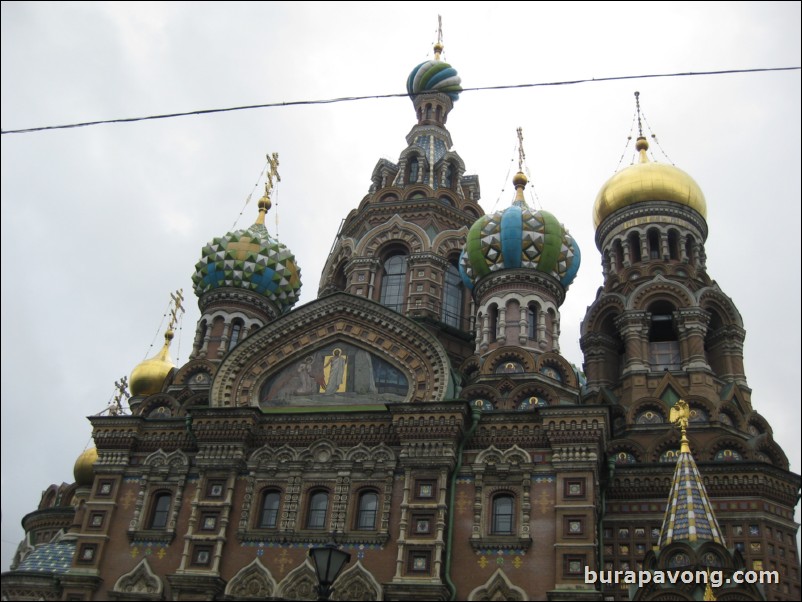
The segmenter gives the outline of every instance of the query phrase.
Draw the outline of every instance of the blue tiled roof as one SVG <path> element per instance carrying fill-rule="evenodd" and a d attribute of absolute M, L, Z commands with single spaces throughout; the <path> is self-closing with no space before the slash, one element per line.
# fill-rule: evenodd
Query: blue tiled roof
<path fill-rule="evenodd" d="M 75 542 L 65 541 L 43 544 L 36 546 L 34 550 L 18 565 L 16 571 L 23 572 L 30 572 L 50 574 L 65 574 L 71 566 L 76 547 Z"/>

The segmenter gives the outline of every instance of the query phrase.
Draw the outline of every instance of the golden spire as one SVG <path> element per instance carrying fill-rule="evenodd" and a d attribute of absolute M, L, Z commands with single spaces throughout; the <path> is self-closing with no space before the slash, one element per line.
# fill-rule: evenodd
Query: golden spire
<path fill-rule="evenodd" d="M 679 427 L 681 432 L 681 443 L 680 453 L 690 453 L 689 442 L 687 436 L 687 428 L 690 417 L 690 410 L 688 404 L 683 399 L 679 399 L 670 410 L 670 421 Z"/>
<path fill-rule="evenodd" d="M 255 223 L 263 225 L 265 220 L 265 215 L 272 205 L 270 197 L 276 183 L 282 181 L 278 172 L 279 159 L 278 161 L 278 153 L 274 152 L 272 155 L 268 154 L 267 159 L 269 165 L 269 169 L 266 177 L 264 194 L 258 203 L 259 215 Z"/>
<path fill-rule="evenodd" d="M 434 46 L 434 52 L 435 60 L 440 61 L 442 52 L 444 47 L 442 41 L 442 19 L 441 15 L 438 15 L 438 24 L 437 41 Z"/>

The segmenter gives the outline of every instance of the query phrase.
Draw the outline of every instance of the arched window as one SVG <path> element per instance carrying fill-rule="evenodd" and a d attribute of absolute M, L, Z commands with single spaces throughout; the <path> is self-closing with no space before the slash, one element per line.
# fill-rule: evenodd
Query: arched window
<path fill-rule="evenodd" d="M 615 260 L 616 270 L 621 270 L 624 266 L 624 255 L 623 248 L 622 244 L 620 240 L 616 240 L 613 244 L 613 249 Z"/>
<path fill-rule="evenodd" d="M 658 301 L 648 307 L 651 314 L 651 322 L 649 332 L 649 350 L 650 354 L 649 361 L 653 370 L 679 370 L 681 366 L 680 351 L 678 337 L 675 329 L 673 316 L 674 308 L 671 304 L 665 301 Z"/>
<path fill-rule="evenodd" d="M 419 163 L 417 157 L 413 157 L 410 161 L 409 166 L 409 173 L 408 184 L 413 184 L 418 181 L 419 169 Z"/>
<path fill-rule="evenodd" d="M 377 493 L 370 491 L 362 493 L 359 497 L 356 527 L 359 530 L 376 530 L 376 520 L 379 498 Z"/>
<path fill-rule="evenodd" d="M 629 235 L 628 239 L 630 250 L 630 259 L 632 263 L 634 263 L 642 261 L 642 258 L 640 242 L 640 235 L 636 232 L 634 232 Z"/>
<path fill-rule="evenodd" d="M 384 264 L 384 272 L 381 284 L 380 303 L 391 309 L 399 312 L 403 309 L 404 301 L 404 293 L 407 263 L 406 262 L 406 256 L 402 254 L 397 254 L 388 258 Z"/>
<path fill-rule="evenodd" d="M 161 492 L 156 494 L 153 500 L 152 508 L 150 518 L 148 525 L 148 529 L 165 529 L 167 525 L 170 511 L 172 497 L 169 492 Z"/>
<path fill-rule="evenodd" d="M 677 231 L 673 229 L 669 231 L 668 236 L 669 258 L 672 260 L 679 260 L 679 237 Z"/>
<path fill-rule="evenodd" d="M 649 252 L 649 259 L 654 260 L 660 258 L 660 237 L 659 232 L 655 229 L 650 229 L 647 236 Z"/>
<path fill-rule="evenodd" d="M 268 528 L 272 529 L 277 527 L 277 520 L 279 511 L 280 499 L 280 492 L 273 490 L 268 490 L 263 494 L 258 526 L 261 528 Z"/>
<path fill-rule="evenodd" d="M 528 338 L 532 340 L 537 340 L 537 329 L 538 309 L 536 304 L 530 303 L 527 308 L 527 318 L 528 334 Z"/>
<path fill-rule="evenodd" d="M 232 323 L 230 339 L 229 340 L 229 350 L 233 349 L 238 343 L 240 339 L 242 332 L 244 323 L 239 319 L 235 319 Z"/>
<path fill-rule="evenodd" d="M 453 168 L 450 163 L 445 166 L 443 183 L 445 187 L 450 188 L 453 186 Z"/>
<path fill-rule="evenodd" d="M 488 307 L 488 338 L 489 342 L 494 342 L 497 338 L 498 316 L 498 310 L 495 304 Z"/>
<path fill-rule="evenodd" d="M 461 328 L 462 316 L 463 283 L 457 267 L 453 264 L 449 264 L 445 274 L 443 294 L 442 314 L 441 319 L 444 323 L 457 328 Z"/>
<path fill-rule="evenodd" d="M 496 535 L 509 535 L 513 534 L 514 522 L 514 497 L 507 493 L 496 495 L 492 501 L 492 513 L 491 534 Z"/>
<path fill-rule="evenodd" d="M 306 525 L 307 529 L 325 529 L 325 524 L 328 505 L 328 493 L 325 491 L 317 491 L 312 493 L 309 502 Z"/>

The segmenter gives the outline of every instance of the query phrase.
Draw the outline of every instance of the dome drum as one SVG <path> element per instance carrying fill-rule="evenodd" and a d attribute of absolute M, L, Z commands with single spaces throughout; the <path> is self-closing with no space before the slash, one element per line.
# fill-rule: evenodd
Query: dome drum
<path fill-rule="evenodd" d="M 675 227 L 692 234 L 699 240 L 703 241 L 707 240 L 708 228 L 707 223 L 698 211 L 672 202 L 660 201 L 652 201 L 647 206 L 640 204 L 623 207 L 610 214 L 596 229 L 595 240 L 598 249 L 603 250 L 611 244 L 612 239 L 618 236 L 624 236 L 634 228 L 665 227 Z"/>

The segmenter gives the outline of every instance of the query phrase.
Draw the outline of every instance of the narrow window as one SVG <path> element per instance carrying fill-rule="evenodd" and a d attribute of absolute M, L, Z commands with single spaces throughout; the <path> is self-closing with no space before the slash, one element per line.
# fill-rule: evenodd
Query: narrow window
<path fill-rule="evenodd" d="M 375 530 L 376 526 L 376 520 L 378 505 L 378 495 L 374 492 L 365 492 L 360 495 L 359 500 L 357 522 L 357 530 Z"/>
<path fill-rule="evenodd" d="M 235 319 L 232 323 L 231 335 L 229 345 L 229 350 L 234 348 L 238 344 L 242 332 L 243 324 L 241 320 Z"/>
<path fill-rule="evenodd" d="M 533 340 L 537 340 L 537 306 L 533 304 L 530 304 L 527 309 L 528 337 L 529 339 Z"/>
<path fill-rule="evenodd" d="M 652 229 L 648 232 L 647 241 L 648 239 L 649 257 L 650 259 L 655 260 L 660 258 L 660 238 L 659 233 L 656 229 Z"/>
<path fill-rule="evenodd" d="M 165 529 L 167 525 L 171 503 L 171 494 L 166 492 L 161 492 L 156 495 L 153 502 L 151 517 L 148 527 L 150 529 Z"/>
<path fill-rule="evenodd" d="M 513 522 L 514 500 L 513 496 L 508 494 L 501 494 L 494 497 L 492 503 L 492 518 L 491 533 L 495 535 L 509 535 L 513 534 Z"/>
<path fill-rule="evenodd" d="M 325 522 L 328 504 L 328 494 L 324 491 L 317 491 L 311 495 L 308 511 L 307 521 L 306 525 L 308 529 L 321 529 L 325 528 Z"/>
<path fill-rule="evenodd" d="M 260 515 L 259 526 L 261 528 L 276 528 L 277 524 L 277 519 L 279 510 L 280 496 L 279 492 L 275 491 L 266 491 L 263 497 Z"/>
<path fill-rule="evenodd" d="M 462 318 L 461 311 L 462 307 L 463 289 L 462 280 L 460 276 L 458 268 L 453 264 L 449 264 L 445 274 L 445 279 L 443 291 L 444 293 L 441 318 L 444 323 L 457 328 L 461 327 Z"/>
<path fill-rule="evenodd" d="M 495 304 L 488 307 L 488 338 L 489 342 L 494 342 L 497 338 L 498 316 L 498 310 Z"/>
<path fill-rule="evenodd" d="M 628 238 L 630 250 L 630 259 L 632 263 L 634 263 L 642 261 L 641 247 L 640 244 L 640 237 L 637 232 L 633 232 Z"/>
<path fill-rule="evenodd" d="M 385 261 L 384 268 L 384 272 L 381 285 L 380 302 L 387 307 L 399 312 L 403 309 L 404 301 L 404 288 L 406 276 L 406 255 L 398 254 L 390 257 Z"/>

